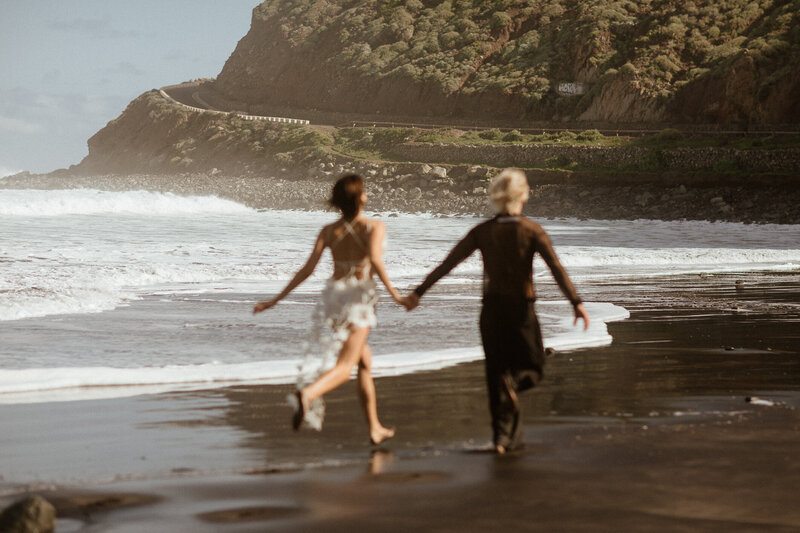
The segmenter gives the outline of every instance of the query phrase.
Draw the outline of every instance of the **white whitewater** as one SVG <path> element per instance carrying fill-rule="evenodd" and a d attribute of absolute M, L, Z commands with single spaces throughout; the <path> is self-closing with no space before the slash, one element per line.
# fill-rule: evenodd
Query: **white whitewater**
<path fill-rule="evenodd" d="M 217 197 L 187 197 L 143 191 L 132 192 L 0 190 L 0 403 L 68 400 L 119 396 L 244 383 L 293 383 L 302 353 L 300 345 L 318 293 L 331 269 L 327 257 L 310 281 L 276 309 L 254 318 L 249 313 L 254 301 L 280 288 L 306 259 L 318 229 L 336 216 L 325 212 L 260 211 Z M 800 226 L 761 225 L 691 222 L 542 220 L 578 288 L 611 279 L 675 275 L 690 272 L 800 271 Z M 391 375 L 438 368 L 482 357 L 475 325 L 479 304 L 480 259 L 473 256 L 432 290 L 421 309 L 406 315 L 382 294 L 377 327 L 371 336 L 377 375 Z M 388 231 L 387 268 L 398 288 L 412 288 L 478 220 L 474 218 L 402 215 L 384 218 Z M 572 327 L 571 309 L 560 297 L 545 266 L 537 261 L 538 306 L 547 345 L 563 350 L 611 343 L 605 323 L 627 317 L 627 310 L 611 303 L 615 295 L 587 304 L 594 323 L 588 333 Z"/>

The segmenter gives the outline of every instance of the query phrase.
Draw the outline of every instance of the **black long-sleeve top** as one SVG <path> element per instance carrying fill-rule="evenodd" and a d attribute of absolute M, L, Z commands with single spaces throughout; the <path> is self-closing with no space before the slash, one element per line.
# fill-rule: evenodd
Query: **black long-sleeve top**
<path fill-rule="evenodd" d="M 435 283 L 473 253 L 477 249 L 481 251 L 484 268 L 484 280 L 483 289 L 484 295 L 505 295 L 515 297 L 523 296 L 528 299 L 535 299 L 535 291 L 533 281 L 533 260 L 536 253 L 540 254 L 548 266 L 561 290 L 573 306 L 580 304 L 581 300 L 553 248 L 548 235 L 540 225 L 526 218 L 519 216 L 499 215 L 474 227 L 452 250 L 439 266 L 430 273 L 424 281 L 413 291 L 420 297 Z"/>

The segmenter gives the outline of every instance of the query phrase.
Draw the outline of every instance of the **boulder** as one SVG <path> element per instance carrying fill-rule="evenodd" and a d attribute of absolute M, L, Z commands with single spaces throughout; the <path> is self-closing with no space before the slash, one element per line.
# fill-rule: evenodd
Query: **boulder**
<path fill-rule="evenodd" d="M 439 166 L 434 166 L 431 171 L 433 174 L 441 178 L 443 178 L 447 177 L 447 169 L 443 167 Z"/>
<path fill-rule="evenodd" d="M 36 495 L 31 495 L 14 503 L 0 513 L 0 532 L 7 533 L 49 533 L 54 531 L 56 511 L 52 504 L 40 496 Z"/>
<path fill-rule="evenodd" d="M 647 191 L 639 195 L 636 195 L 635 199 L 635 203 L 641 207 L 645 207 L 649 205 L 655 198 L 651 193 Z"/>
<path fill-rule="evenodd" d="M 468 175 L 474 177 L 485 177 L 489 174 L 489 169 L 485 167 L 477 166 L 470 166 L 467 172 Z"/>

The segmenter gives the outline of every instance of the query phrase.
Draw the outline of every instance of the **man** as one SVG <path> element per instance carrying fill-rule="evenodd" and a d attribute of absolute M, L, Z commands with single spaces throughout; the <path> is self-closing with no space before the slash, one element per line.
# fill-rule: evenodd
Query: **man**
<path fill-rule="evenodd" d="M 576 324 L 582 318 L 585 330 L 589 325 L 589 318 L 574 287 L 554 251 L 547 234 L 539 224 L 521 216 L 522 208 L 529 197 L 530 190 L 525 175 L 517 169 L 506 169 L 491 181 L 489 190 L 492 203 L 498 213 L 495 217 L 476 226 L 457 244 L 445 259 L 405 300 L 409 311 L 417 306 L 420 299 L 429 288 L 477 249 L 481 251 L 484 265 L 483 304 L 480 319 L 480 331 L 485 354 L 485 364 L 495 449 L 500 455 L 521 445 L 520 412 L 517 393 L 534 387 L 542 378 L 545 359 L 540 328 L 534 307 L 533 258 L 538 252 L 547 264 L 560 288 L 573 306 Z"/>

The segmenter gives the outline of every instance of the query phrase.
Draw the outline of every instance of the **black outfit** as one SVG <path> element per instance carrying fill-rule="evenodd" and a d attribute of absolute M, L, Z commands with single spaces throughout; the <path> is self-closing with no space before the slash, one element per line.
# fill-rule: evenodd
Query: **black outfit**
<path fill-rule="evenodd" d="M 485 355 L 486 374 L 495 444 L 511 449 L 519 445 L 521 432 L 520 414 L 516 393 L 535 387 L 543 375 L 544 351 L 539 324 L 534 310 L 533 257 L 538 252 L 545 261 L 562 291 L 575 307 L 581 302 L 566 272 L 560 263 L 543 228 L 531 220 L 517 216 L 499 215 L 472 229 L 453 249 L 439 266 L 416 288 L 415 293 L 420 297 L 435 283 L 476 250 L 481 250 L 484 266 L 483 305 L 480 318 L 480 329 Z"/>

